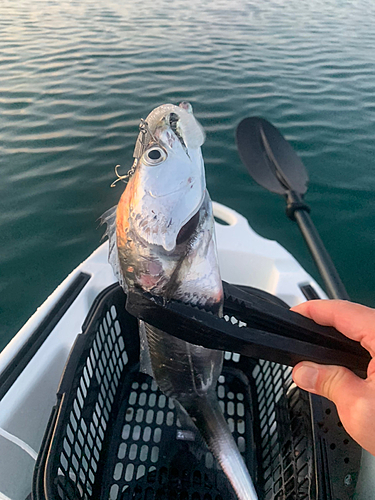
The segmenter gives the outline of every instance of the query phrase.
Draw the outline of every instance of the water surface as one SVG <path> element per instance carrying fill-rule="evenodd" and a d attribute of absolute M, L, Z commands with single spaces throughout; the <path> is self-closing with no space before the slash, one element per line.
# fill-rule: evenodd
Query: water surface
<path fill-rule="evenodd" d="M 64 277 L 97 247 L 102 233 L 96 219 L 119 199 L 122 188 L 110 189 L 116 163 L 129 169 L 139 120 L 158 104 L 190 100 L 208 135 L 203 149 L 211 197 L 243 213 L 259 233 L 283 243 L 317 279 L 317 274 L 297 228 L 284 215 L 284 201 L 254 185 L 240 162 L 233 139 L 236 125 L 244 116 L 261 115 L 274 123 L 293 145 L 307 167 L 311 179 L 307 200 L 312 208 L 312 216 L 353 300 L 375 306 L 374 283 L 375 209 L 374 205 L 375 177 L 375 5 L 372 1 L 300 0 L 245 0 L 131 2 L 122 0 L 18 0 L 3 0 L 0 4 L 0 333 L 1 349 Z"/>

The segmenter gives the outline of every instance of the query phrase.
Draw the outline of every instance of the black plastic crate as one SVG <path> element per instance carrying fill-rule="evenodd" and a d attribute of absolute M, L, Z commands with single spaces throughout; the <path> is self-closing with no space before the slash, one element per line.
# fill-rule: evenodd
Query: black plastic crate
<path fill-rule="evenodd" d="M 98 296 L 73 347 L 59 387 L 56 404 L 52 412 L 35 468 L 33 483 L 33 500 L 140 500 L 163 499 L 196 500 L 231 500 L 235 498 L 227 480 L 207 448 L 185 439 L 186 435 L 181 433 L 173 401 L 164 396 L 150 377 L 139 372 L 139 342 L 137 321 L 125 311 L 125 296 L 119 285 L 112 285 Z M 330 457 L 320 458 L 320 450 L 334 452 L 342 459 L 339 443 L 328 449 L 316 434 L 320 428 L 324 436 L 348 441 L 336 419 L 330 431 L 325 420 L 335 410 L 323 411 L 319 400 L 315 406 L 325 415 L 313 427 L 310 397 L 293 384 L 289 367 L 269 362 L 241 357 L 237 354 L 225 353 L 224 367 L 217 389 L 221 407 L 255 484 L 261 500 L 304 500 L 349 498 L 354 485 L 349 489 L 344 487 L 347 470 L 339 464 L 333 468 L 339 471 L 339 487 L 332 487 L 329 478 Z M 317 483 L 323 476 L 326 484 L 324 492 L 343 491 L 346 495 L 332 496 L 317 490 Z M 349 469 L 353 469 L 355 461 L 351 455 Z"/>

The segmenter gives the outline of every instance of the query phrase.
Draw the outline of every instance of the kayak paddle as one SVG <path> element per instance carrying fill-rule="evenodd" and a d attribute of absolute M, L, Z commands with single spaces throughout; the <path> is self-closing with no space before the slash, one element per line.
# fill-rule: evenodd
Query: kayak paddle
<path fill-rule="evenodd" d="M 272 192 L 283 195 L 286 199 L 287 203 L 286 213 L 289 218 L 297 222 L 325 284 L 328 296 L 334 299 L 342 299 L 349 300 L 349 296 L 327 251 L 309 215 L 310 209 L 303 201 L 303 197 L 307 190 L 308 175 L 304 166 L 292 147 L 275 127 L 265 119 L 256 117 L 249 117 L 241 121 L 237 128 L 236 135 L 237 146 L 240 157 L 253 179 L 263 187 Z"/>

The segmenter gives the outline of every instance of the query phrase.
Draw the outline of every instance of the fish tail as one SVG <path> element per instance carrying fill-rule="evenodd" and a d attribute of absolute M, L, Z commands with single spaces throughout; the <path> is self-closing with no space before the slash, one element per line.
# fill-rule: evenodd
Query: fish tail
<path fill-rule="evenodd" d="M 220 407 L 216 396 L 209 397 L 201 397 L 188 411 L 195 424 L 200 431 L 208 447 L 218 461 L 221 467 L 228 479 L 239 500 L 259 500 L 253 483 L 243 459 L 234 440 Z"/>

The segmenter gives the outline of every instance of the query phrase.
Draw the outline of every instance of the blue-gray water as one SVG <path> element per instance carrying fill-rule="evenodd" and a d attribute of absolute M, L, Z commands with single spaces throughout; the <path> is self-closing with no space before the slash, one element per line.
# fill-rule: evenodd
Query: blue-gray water
<path fill-rule="evenodd" d="M 353 300 L 374 306 L 375 188 L 375 3 L 371 0 L 346 1 L 342 0 L 205 0 L 175 1 L 81 0 L 1 0 L 0 5 L 0 312 L 0 347 L 4 346 L 30 315 L 72 269 L 98 245 L 101 235 L 96 219 L 117 201 L 123 188 L 109 189 L 117 162 L 127 169 L 131 164 L 138 123 L 153 107 L 166 102 L 192 101 L 196 115 L 208 132 L 204 152 L 209 190 L 213 198 L 243 213 L 261 235 L 281 241 L 315 277 L 318 277 L 298 230 L 284 215 L 284 200 L 261 189 L 249 178 L 237 155 L 233 131 L 242 117 L 260 115 L 273 122 L 292 143 L 308 169 L 311 181 L 307 197 L 313 218 Z"/>

